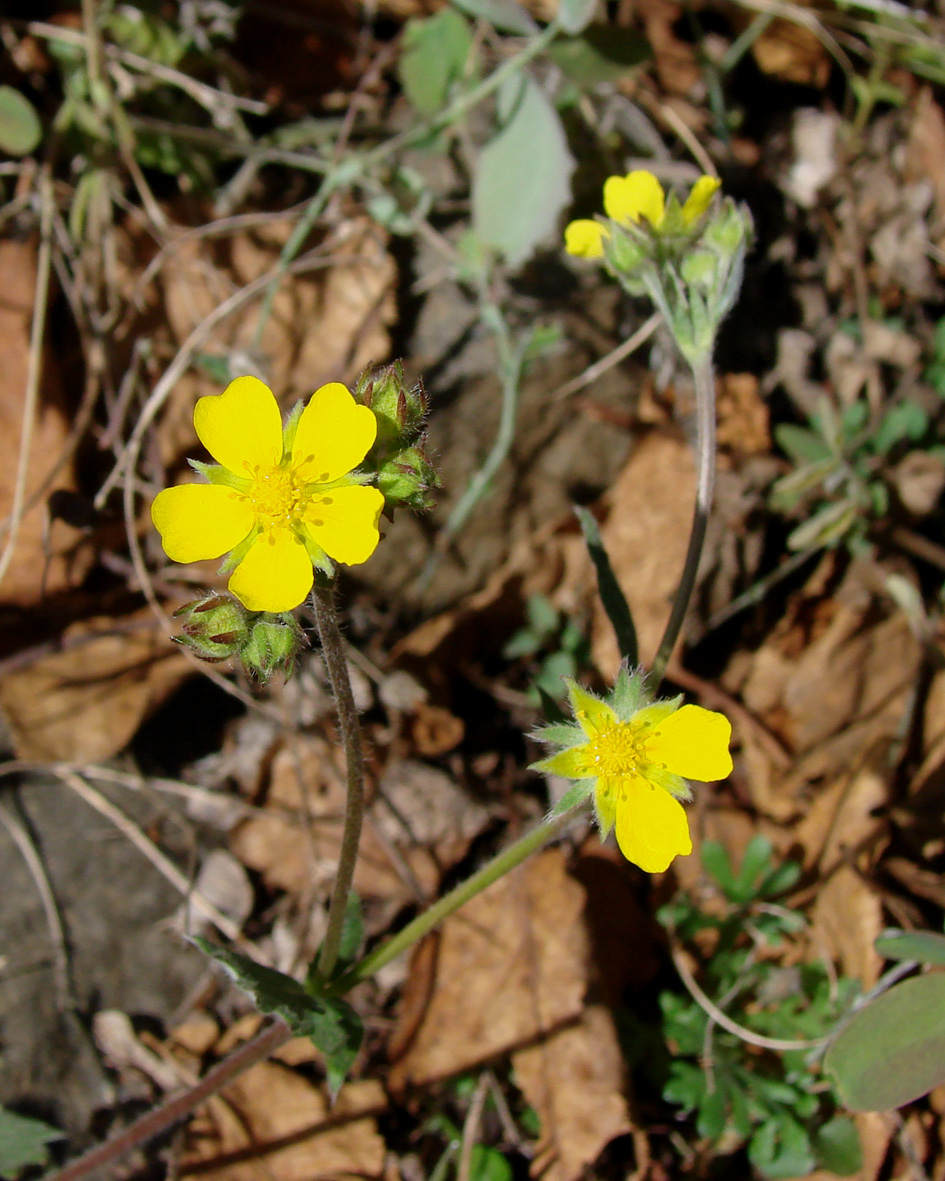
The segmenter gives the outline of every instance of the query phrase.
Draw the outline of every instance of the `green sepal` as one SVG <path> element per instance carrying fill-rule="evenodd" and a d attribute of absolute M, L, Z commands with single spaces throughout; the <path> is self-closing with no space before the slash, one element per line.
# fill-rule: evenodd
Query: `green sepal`
<path fill-rule="evenodd" d="M 229 554 L 224 557 L 218 572 L 221 575 L 231 573 L 243 559 L 261 532 L 257 525 L 247 535 Z"/>
<path fill-rule="evenodd" d="M 557 746 L 563 749 L 569 749 L 582 744 L 587 740 L 579 726 L 573 723 L 553 723 L 538 727 L 529 736 L 537 741 Z"/>
<path fill-rule="evenodd" d="M 611 697 L 611 704 L 619 720 L 625 723 L 630 721 L 646 700 L 646 683 L 645 674 L 640 670 L 631 671 L 625 662 L 619 669 Z"/>
<path fill-rule="evenodd" d="M 576 781 L 549 811 L 547 819 L 552 819 L 562 815 L 581 804 L 593 793 L 595 781 L 591 779 Z"/>
<path fill-rule="evenodd" d="M 249 480 L 238 476 L 219 464 L 211 464 L 188 458 L 189 465 L 197 472 L 205 477 L 210 484 L 229 487 L 241 492 L 246 492 L 249 487 Z"/>
<path fill-rule="evenodd" d="M 299 423 L 305 404 L 299 400 L 292 408 L 287 416 L 283 430 L 283 456 L 291 456 Z"/>
<path fill-rule="evenodd" d="M 238 986 L 249 995 L 260 1012 L 280 1017 L 296 1036 L 308 1037 L 323 1054 L 329 1091 L 332 1099 L 336 1097 L 361 1045 L 363 1038 L 363 1024 L 354 1009 L 343 1000 L 312 994 L 300 983 L 286 974 L 260 964 L 237 952 L 217 946 L 199 936 L 190 940 L 205 954 L 223 967 Z"/>

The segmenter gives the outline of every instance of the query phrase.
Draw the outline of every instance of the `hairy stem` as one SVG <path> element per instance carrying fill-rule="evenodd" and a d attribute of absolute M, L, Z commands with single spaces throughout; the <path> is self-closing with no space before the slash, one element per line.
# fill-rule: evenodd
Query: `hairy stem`
<path fill-rule="evenodd" d="M 333 588 L 317 588 L 313 593 L 316 621 L 321 640 L 323 653 L 336 704 L 346 762 L 347 794 L 343 835 L 336 876 L 330 904 L 327 929 L 318 960 L 318 972 L 323 980 L 328 980 L 336 966 L 359 845 L 364 809 L 364 772 L 361 728 L 351 686 L 346 657 L 334 605 Z"/>
<path fill-rule="evenodd" d="M 713 499 L 716 460 L 715 381 L 711 355 L 707 354 L 693 365 L 696 402 L 696 437 L 697 485 L 694 515 L 684 567 L 669 619 L 652 666 L 649 684 L 653 693 L 657 692 L 680 632 L 695 584 Z"/>
<path fill-rule="evenodd" d="M 421 939 L 446 918 L 563 831 L 585 807 L 584 802 L 558 816 L 553 817 L 526 834 L 418 916 L 402 930 L 357 963 L 334 984 L 330 991 L 340 996 L 356 984 L 374 975 L 377 971 Z"/>

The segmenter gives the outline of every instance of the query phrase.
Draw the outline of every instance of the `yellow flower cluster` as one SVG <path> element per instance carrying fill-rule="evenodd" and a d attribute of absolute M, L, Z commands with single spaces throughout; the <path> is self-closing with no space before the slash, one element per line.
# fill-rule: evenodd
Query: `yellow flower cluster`
<path fill-rule="evenodd" d="M 378 522 L 385 498 L 377 488 L 366 486 L 354 472 L 376 440 L 377 420 L 369 408 L 358 405 L 346 387 L 334 382 L 318 389 L 304 408 L 292 414 L 285 426 L 272 390 L 253 376 L 234 379 L 222 395 L 203 397 L 195 404 L 194 423 L 197 435 L 218 464 L 191 464 L 210 481 L 206 484 L 187 484 L 163 490 L 155 499 L 150 513 L 170 559 L 185 563 L 229 555 L 223 569 L 232 571 L 228 588 L 250 611 L 278 613 L 300 606 L 313 587 L 315 567 L 331 573 L 331 559 L 353 566 L 368 560 L 379 541 Z"/>
<path fill-rule="evenodd" d="M 638 224 L 645 220 L 653 230 L 659 231 L 667 227 L 667 205 L 665 193 L 658 179 L 648 171 L 638 170 L 625 175 L 609 177 L 604 185 L 603 194 L 604 211 L 608 219 L 622 226 Z M 585 258 L 598 258 L 604 256 L 604 241 L 611 236 L 606 224 L 590 219 L 578 219 L 570 223 L 565 229 L 565 245 L 568 253 Z M 713 196 L 720 186 L 720 180 L 704 174 L 694 185 L 680 211 L 680 228 L 685 230 L 694 226 L 707 210 Z"/>

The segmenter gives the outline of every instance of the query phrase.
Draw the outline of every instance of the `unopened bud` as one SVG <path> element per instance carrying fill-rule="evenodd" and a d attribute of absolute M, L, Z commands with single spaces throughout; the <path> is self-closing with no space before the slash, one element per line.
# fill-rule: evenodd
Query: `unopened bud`
<path fill-rule="evenodd" d="M 417 512 L 426 511 L 434 506 L 432 492 L 442 485 L 439 474 L 424 452 L 422 439 L 419 444 L 402 450 L 383 463 L 378 472 L 377 485 L 384 495 L 389 511 L 401 504 Z"/>
<path fill-rule="evenodd" d="M 364 372 L 358 380 L 355 393 L 356 400 L 369 407 L 376 416 L 378 429 L 377 445 L 385 446 L 410 444 L 415 441 L 422 429 L 427 410 L 427 399 L 421 383 L 409 388 L 405 383 L 402 361 L 398 360 L 380 370 Z"/>
<path fill-rule="evenodd" d="M 190 648 L 203 660 L 209 663 L 218 663 L 239 653 L 249 634 L 249 621 L 253 616 L 240 602 L 228 594 L 212 593 L 182 606 L 174 612 L 174 617 L 183 617 L 182 635 L 174 638 L 175 642 Z"/>
<path fill-rule="evenodd" d="M 267 681 L 274 672 L 282 670 L 287 678 L 292 675 L 299 652 L 307 643 L 305 635 L 291 611 L 278 614 L 261 613 L 252 624 L 248 640 L 240 652 L 240 657 L 245 669 L 263 682 Z"/>

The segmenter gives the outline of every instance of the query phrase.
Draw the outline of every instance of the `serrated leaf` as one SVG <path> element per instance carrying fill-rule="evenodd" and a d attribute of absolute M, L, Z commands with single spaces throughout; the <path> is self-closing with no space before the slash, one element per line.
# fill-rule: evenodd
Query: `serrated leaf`
<path fill-rule="evenodd" d="M 847 1116 L 836 1115 L 816 1131 L 813 1138 L 813 1144 L 818 1166 L 840 1176 L 847 1176 L 857 1173 L 862 1166 L 863 1160 L 862 1149 L 859 1134 L 854 1121 Z"/>
<path fill-rule="evenodd" d="M 908 931 L 897 929 L 883 931 L 875 941 L 874 945 L 878 953 L 886 958 L 901 961 L 913 960 L 923 964 L 945 967 L 945 936 L 930 931 Z"/>
<path fill-rule="evenodd" d="M 363 1027 L 360 1019 L 350 1005 L 339 999 L 312 995 L 303 985 L 288 975 L 258 963 L 239 953 L 213 944 L 199 936 L 191 940 L 207 955 L 225 968 L 237 985 L 249 995 L 260 1012 L 281 1017 L 296 1036 L 309 1037 L 324 1056 L 329 1091 L 334 1098 L 348 1073 L 363 1039 Z"/>
<path fill-rule="evenodd" d="M 651 57 L 652 51 L 646 39 L 632 29 L 604 24 L 592 24 L 586 28 L 581 36 L 557 38 L 547 51 L 549 57 L 571 81 L 582 87 L 617 81 Z"/>
<path fill-rule="evenodd" d="M 601 602 L 615 632 L 620 654 L 630 667 L 636 665 L 638 658 L 637 638 L 630 608 L 617 580 L 602 541 L 596 520 L 588 510 L 575 505 L 574 510 L 579 520 L 587 547 L 595 568 Z"/>
<path fill-rule="evenodd" d="M 44 1167 L 50 1158 L 47 1146 L 50 1142 L 64 1138 L 64 1133 L 39 1120 L 23 1116 L 0 1107 L 0 1178 L 17 1178 L 22 1171 L 31 1166 Z"/>
<path fill-rule="evenodd" d="M 925 1094 L 945 1080 L 945 973 L 933 972 L 900 982 L 855 1014 L 834 1040 L 824 1059 L 824 1067 L 834 1078 L 844 1105 L 854 1111 L 882 1111 L 899 1107 Z"/>
<path fill-rule="evenodd" d="M 808 1132 L 799 1124 L 785 1115 L 780 1118 L 772 1118 L 751 1138 L 748 1151 L 749 1159 L 756 1169 L 766 1177 L 774 1179 L 796 1178 L 811 1172 L 816 1164 Z"/>
<path fill-rule="evenodd" d="M 27 98 L 14 88 L 8 85 L 0 85 L 0 151 L 13 156 L 26 156 L 36 150 L 42 138 L 42 126 L 36 110 Z"/>
<path fill-rule="evenodd" d="M 432 115 L 445 106 L 452 86 L 462 75 L 472 44 L 472 36 L 467 20 L 454 9 L 448 7 L 428 18 L 411 18 L 405 25 L 403 36 L 403 49 L 398 65 L 398 76 L 409 101 L 422 114 Z"/>
<path fill-rule="evenodd" d="M 512 112 L 502 129 L 482 150 L 475 172 L 472 189 L 472 226 L 483 242 L 501 252 L 510 265 L 516 266 L 527 258 L 539 241 L 556 230 L 560 214 L 570 201 L 570 178 L 574 165 L 558 115 L 538 84 L 529 78 L 516 77 L 499 93 L 499 104 Z"/>
<path fill-rule="evenodd" d="M 450 0 L 454 5 L 471 17 L 489 22 L 498 30 L 526 36 L 537 32 L 537 25 L 525 9 L 515 0 Z"/>

